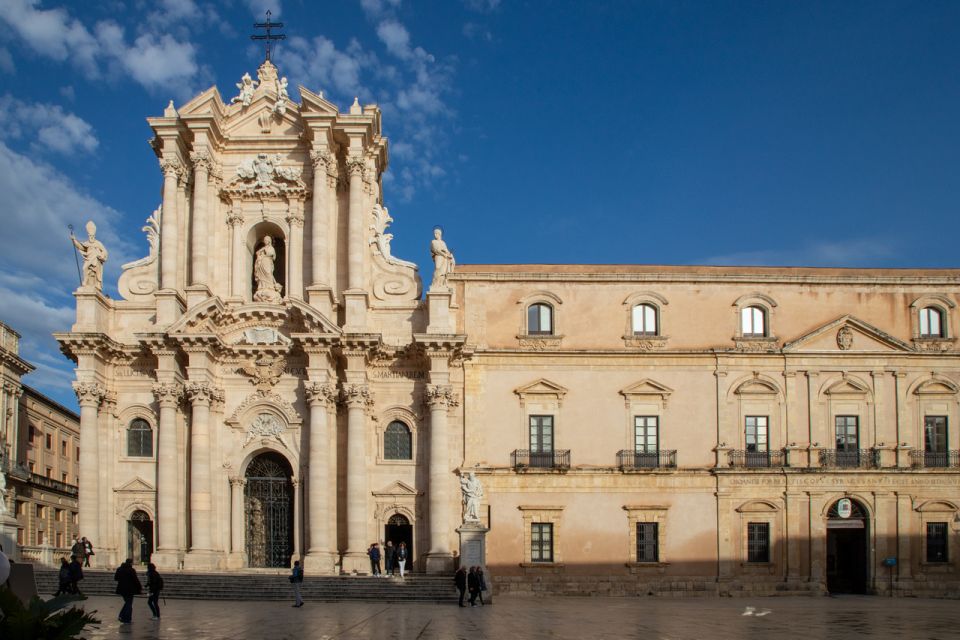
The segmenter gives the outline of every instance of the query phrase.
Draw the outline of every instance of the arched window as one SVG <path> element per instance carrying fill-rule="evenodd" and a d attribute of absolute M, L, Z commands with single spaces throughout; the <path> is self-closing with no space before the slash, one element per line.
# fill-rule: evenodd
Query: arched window
<path fill-rule="evenodd" d="M 391 460 L 412 460 L 412 437 L 411 432 L 407 425 L 400 421 L 392 421 L 388 426 L 384 434 L 384 459 Z"/>
<path fill-rule="evenodd" d="M 943 314 L 941 310 L 935 307 L 923 307 L 919 313 L 919 318 L 920 336 L 926 338 L 937 338 L 944 337 Z"/>
<path fill-rule="evenodd" d="M 145 419 L 137 418 L 130 423 L 127 433 L 127 455 L 131 457 L 153 457 L 153 435 L 151 426 Z"/>
<path fill-rule="evenodd" d="M 657 313 L 657 308 L 650 304 L 640 304 L 633 307 L 632 312 L 632 320 L 633 334 L 640 336 L 655 336 L 659 335 L 659 331 Z"/>
<path fill-rule="evenodd" d="M 553 335 L 553 308 L 549 305 L 545 303 L 537 303 L 529 306 L 527 314 L 527 331 L 528 335 Z"/>
<path fill-rule="evenodd" d="M 763 308 L 756 306 L 749 306 L 741 309 L 741 328 L 743 337 L 764 337 L 767 335 L 766 328 L 766 315 Z"/>

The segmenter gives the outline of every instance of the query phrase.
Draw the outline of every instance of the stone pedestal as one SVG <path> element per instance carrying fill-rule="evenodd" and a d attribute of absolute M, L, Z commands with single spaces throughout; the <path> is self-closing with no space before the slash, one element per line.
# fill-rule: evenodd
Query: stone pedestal
<path fill-rule="evenodd" d="M 93 332 L 100 331 L 109 324 L 110 310 L 110 299 L 104 294 L 93 287 L 81 286 L 74 293 L 77 303 L 76 323 L 72 330 L 79 332 Z"/>
<path fill-rule="evenodd" d="M 460 539 L 460 566 L 468 568 L 472 566 L 478 566 L 483 569 L 487 590 L 483 598 L 488 605 L 493 599 L 493 593 L 492 578 L 487 570 L 485 537 L 489 530 L 478 522 L 467 522 L 457 529 Z"/>
<path fill-rule="evenodd" d="M 221 554 L 214 551 L 206 550 L 192 550 L 185 555 L 183 568 L 190 571 L 209 571 L 222 568 L 220 565 Z"/>
<path fill-rule="evenodd" d="M 311 552 L 307 553 L 303 560 L 304 571 L 311 575 L 334 575 L 337 571 L 337 564 L 338 554 L 331 552 L 324 551 L 316 552 Z"/>
<path fill-rule="evenodd" d="M 367 315 L 368 297 L 367 292 L 359 289 L 350 289 L 343 292 L 342 296 L 345 309 L 345 323 L 343 328 L 344 332 L 353 333 L 363 333 L 367 327 Z"/>
<path fill-rule="evenodd" d="M 452 334 L 456 331 L 452 325 L 452 318 L 450 311 L 452 292 L 448 289 L 431 289 L 426 295 L 428 306 L 428 321 L 427 334 Z"/>
<path fill-rule="evenodd" d="M 162 551 L 158 550 L 151 553 L 150 561 L 156 565 L 159 571 L 164 572 L 179 571 L 181 568 L 180 554 L 176 551 Z"/>
<path fill-rule="evenodd" d="M 335 300 L 334 292 L 330 287 L 318 285 L 313 285 L 306 288 L 307 300 L 308 304 L 316 309 L 325 317 L 329 319 L 334 318 L 333 311 Z"/>
<path fill-rule="evenodd" d="M 345 575 L 367 575 L 371 573 L 370 559 L 365 552 L 355 552 L 351 551 L 343 554 L 342 561 L 341 573 Z"/>
<path fill-rule="evenodd" d="M 4 554 L 10 559 L 19 562 L 20 558 L 18 552 L 16 540 L 17 528 L 17 523 L 16 518 L 9 514 L 0 515 L 0 545 L 2 545 Z M 0 500 L 5 499 L 0 495 Z"/>
<path fill-rule="evenodd" d="M 454 570 L 453 553 L 429 553 L 424 555 L 424 561 L 425 565 L 424 569 L 427 574 L 452 574 Z"/>
<path fill-rule="evenodd" d="M 184 301 L 176 290 L 163 289 L 155 293 L 157 303 L 156 324 L 159 327 L 165 327 L 176 321 L 182 314 L 184 310 Z"/>
<path fill-rule="evenodd" d="M 189 309 L 206 300 L 212 296 L 212 293 L 206 284 L 195 284 L 186 288 L 186 307 Z"/>

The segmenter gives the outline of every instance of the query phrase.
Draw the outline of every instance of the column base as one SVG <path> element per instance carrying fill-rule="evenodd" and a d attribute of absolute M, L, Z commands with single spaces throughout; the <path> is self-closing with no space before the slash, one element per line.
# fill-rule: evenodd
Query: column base
<path fill-rule="evenodd" d="M 335 296 L 332 288 L 324 285 L 311 285 L 306 288 L 307 300 L 308 304 L 318 310 L 324 317 L 335 320 L 333 313 L 335 302 Z"/>
<path fill-rule="evenodd" d="M 190 550 L 184 558 L 184 569 L 191 571 L 207 571 L 221 568 L 221 554 L 210 550 Z"/>
<path fill-rule="evenodd" d="M 155 564 L 159 571 L 177 571 L 181 569 L 180 562 L 180 552 L 175 550 L 157 550 L 151 556 L 151 562 Z"/>
<path fill-rule="evenodd" d="M 347 552 L 343 554 L 341 562 L 341 574 L 354 575 L 368 575 L 371 573 L 370 560 L 365 552 Z"/>
<path fill-rule="evenodd" d="M 327 551 L 308 551 L 307 555 L 303 559 L 304 571 L 311 575 L 333 575 L 337 573 L 337 566 L 338 554 Z"/>
<path fill-rule="evenodd" d="M 226 559 L 226 569 L 241 569 L 247 567 L 247 560 L 246 553 L 242 552 L 231 552 Z"/>
<path fill-rule="evenodd" d="M 454 570 L 454 564 L 452 552 L 442 552 L 436 553 L 432 552 L 425 555 L 425 572 L 428 574 L 452 574 Z"/>

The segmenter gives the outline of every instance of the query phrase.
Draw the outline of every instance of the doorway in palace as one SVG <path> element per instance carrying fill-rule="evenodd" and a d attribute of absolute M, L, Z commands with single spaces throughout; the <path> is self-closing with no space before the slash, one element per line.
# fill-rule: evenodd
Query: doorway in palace
<path fill-rule="evenodd" d="M 286 459 L 280 454 L 269 452 L 255 457 L 248 466 L 245 475 L 246 485 L 245 489 L 246 547 L 249 567 L 266 568 L 288 568 L 293 548 L 293 505 L 292 470 Z"/>
<path fill-rule="evenodd" d="M 868 578 L 868 558 L 869 521 L 867 512 L 860 503 L 852 499 L 842 499 L 833 504 L 828 512 L 827 521 L 827 585 L 829 593 L 842 593 L 861 594 L 866 593 Z"/>
<path fill-rule="evenodd" d="M 153 551 L 153 523 L 147 513 L 141 510 L 136 510 L 130 516 L 127 529 L 128 534 L 127 557 L 132 558 L 135 564 L 148 564 Z"/>
<path fill-rule="evenodd" d="M 395 548 L 399 548 L 401 542 L 406 543 L 407 552 L 408 553 L 405 570 L 410 571 L 414 565 L 413 527 L 405 516 L 401 514 L 394 514 L 389 519 L 385 526 L 384 537 L 384 544 L 388 541 L 392 541 Z"/>

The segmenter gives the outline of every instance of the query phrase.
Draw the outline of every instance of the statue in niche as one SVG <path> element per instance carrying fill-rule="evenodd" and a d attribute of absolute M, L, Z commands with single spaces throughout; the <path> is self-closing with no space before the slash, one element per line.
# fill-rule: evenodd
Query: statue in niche
<path fill-rule="evenodd" d="M 253 297 L 254 301 L 276 303 L 281 301 L 281 286 L 274 277 L 275 262 L 277 255 L 272 240 L 272 236 L 264 236 L 264 244 L 256 253 L 253 271 L 254 278 L 257 284 L 257 289 Z"/>
<path fill-rule="evenodd" d="M 460 476 L 460 482 L 462 494 L 462 503 L 464 507 L 463 519 L 464 523 L 480 521 L 480 502 L 484 494 L 481 482 L 472 471 Z"/>
<path fill-rule="evenodd" d="M 231 104 L 240 103 L 245 107 L 249 106 L 252 102 L 257 83 L 259 82 L 253 80 L 249 73 L 244 73 L 240 83 L 235 83 L 240 92 L 238 96 L 231 99 Z"/>
<path fill-rule="evenodd" d="M 102 290 L 103 272 L 103 266 L 108 257 L 108 253 L 103 244 L 96 239 L 96 225 L 91 221 L 87 221 L 86 228 L 89 239 L 85 242 L 81 242 L 71 233 L 71 240 L 83 258 L 83 277 L 82 286 L 95 288 L 97 291 Z"/>
<path fill-rule="evenodd" d="M 436 288 L 447 288 L 447 275 L 452 272 L 455 266 L 455 260 L 453 255 L 445 243 L 442 238 L 442 231 L 439 227 L 434 230 L 434 238 L 431 243 L 431 252 L 434 262 L 435 267 L 431 285 L 431 289 Z"/>

